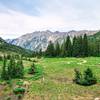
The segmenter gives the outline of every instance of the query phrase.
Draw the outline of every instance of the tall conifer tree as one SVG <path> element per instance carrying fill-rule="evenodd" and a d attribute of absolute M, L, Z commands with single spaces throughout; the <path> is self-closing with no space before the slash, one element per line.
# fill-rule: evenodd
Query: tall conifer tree
<path fill-rule="evenodd" d="M 58 42 L 57 42 L 55 46 L 55 54 L 58 58 L 60 55 L 60 46 Z"/>
<path fill-rule="evenodd" d="M 83 41 L 83 55 L 87 57 L 88 55 L 88 39 L 86 34 L 84 34 Z"/>
<path fill-rule="evenodd" d="M 55 56 L 55 53 L 54 44 L 50 41 L 47 48 L 46 52 L 46 56 L 53 57 Z"/>
<path fill-rule="evenodd" d="M 70 38 L 70 36 L 67 36 L 66 43 L 65 42 L 66 48 L 66 56 L 70 57 L 71 55 L 72 57 L 72 44 Z"/>

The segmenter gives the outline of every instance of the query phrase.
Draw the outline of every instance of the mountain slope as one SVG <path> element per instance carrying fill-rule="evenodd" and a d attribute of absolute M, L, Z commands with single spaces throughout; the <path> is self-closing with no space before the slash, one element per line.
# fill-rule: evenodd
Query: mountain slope
<path fill-rule="evenodd" d="M 1 38 L 0 39 L 0 53 L 4 54 L 2 53 L 10 54 L 15 53 L 13 54 L 18 54 L 25 55 L 26 56 L 31 55 L 31 51 L 29 50 L 27 50 L 18 46 L 13 45 L 6 42 L 4 42 L 6 41 Z"/>
<path fill-rule="evenodd" d="M 100 32 L 99 30 L 96 34 L 90 36 L 88 37 L 92 40 L 100 40 Z"/>
<path fill-rule="evenodd" d="M 58 31 L 52 32 L 48 30 L 46 31 L 38 31 L 28 34 L 26 34 L 16 39 L 10 40 L 8 39 L 7 41 L 8 43 L 23 47 L 24 48 L 29 49 L 35 51 L 37 51 L 41 49 L 44 50 L 42 51 L 46 50 L 46 49 L 48 45 L 49 41 L 55 42 L 58 41 L 62 42 L 64 38 L 68 35 L 72 37 L 75 36 L 84 35 L 82 34 L 92 35 L 96 33 L 98 31 L 89 31 L 85 30 L 79 31 L 74 31 L 74 30 L 67 32 L 60 32 Z"/>

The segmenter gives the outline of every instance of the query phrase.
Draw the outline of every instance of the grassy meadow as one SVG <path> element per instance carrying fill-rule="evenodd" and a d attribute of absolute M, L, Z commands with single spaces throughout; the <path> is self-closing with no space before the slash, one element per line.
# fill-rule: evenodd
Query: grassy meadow
<path fill-rule="evenodd" d="M 98 57 L 88 57 L 86 58 L 45 58 L 37 59 L 37 61 L 35 64 L 40 67 L 42 67 L 39 69 L 43 71 L 42 72 L 41 77 L 34 79 L 34 76 L 29 76 L 27 73 L 28 68 L 31 66 L 32 62 L 23 60 L 25 68 L 25 79 L 22 79 L 22 81 L 25 81 L 29 83 L 30 84 L 23 98 L 23 100 L 94 100 L 94 98 L 100 98 L 100 58 Z M 81 73 L 82 72 L 88 67 L 92 69 L 96 77 L 97 77 L 98 81 L 96 85 L 88 86 L 84 86 L 78 85 L 74 83 L 73 84 L 74 74 L 75 76 L 74 69 L 76 68 L 80 69 Z M 12 87 L 8 86 L 5 86 L 5 88 L 2 88 L 2 85 L 0 85 L 0 89 L 3 90 L 0 92 L 0 96 L 2 96 L 11 95 L 12 91 L 11 90 Z M 14 83 L 15 83 L 20 79 L 14 79 L 16 80 L 12 80 L 12 83 L 14 87 Z M 0 67 L 2 64 L 2 62 L 0 62 Z M 1 98 L 0 100 L 2 100 Z"/>

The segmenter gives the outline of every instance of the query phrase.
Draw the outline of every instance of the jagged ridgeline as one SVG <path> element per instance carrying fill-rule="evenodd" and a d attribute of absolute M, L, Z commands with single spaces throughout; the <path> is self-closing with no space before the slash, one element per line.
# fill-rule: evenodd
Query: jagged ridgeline
<path fill-rule="evenodd" d="M 16 54 L 26 56 L 31 56 L 32 55 L 32 51 L 22 48 L 18 46 L 13 45 L 8 43 L 0 37 L 0 52 L 1 56 L 3 54 Z"/>
<path fill-rule="evenodd" d="M 64 39 L 66 37 L 69 35 L 71 37 L 83 35 L 83 34 L 92 35 L 98 32 L 99 31 L 90 31 L 86 30 L 76 31 L 73 30 L 68 32 L 61 32 L 57 31 L 53 32 L 48 30 L 46 31 L 37 31 L 30 33 L 24 35 L 15 39 L 8 39 L 6 40 L 7 42 L 8 43 L 16 45 L 24 48 L 29 49 L 33 51 L 37 51 L 41 49 L 44 51 L 46 50 L 50 40 L 51 41 L 53 42 L 53 43 L 57 41 L 59 41 L 61 43 Z"/>

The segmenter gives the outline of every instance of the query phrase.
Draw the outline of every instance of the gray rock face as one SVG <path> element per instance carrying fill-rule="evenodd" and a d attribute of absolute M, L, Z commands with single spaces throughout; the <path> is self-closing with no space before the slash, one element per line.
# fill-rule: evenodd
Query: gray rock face
<path fill-rule="evenodd" d="M 84 35 L 82 34 L 92 35 L 96 33 L 98 31 L 89 31 L 85 30 L 79 31 L 74 31 L 74 30 L 67 32 L 60 32 L 58 31 L 52 32 L 48 30 L 46 31 L 36 31 L 32 33 L 26 34 L 18 38 L 11 40 L 10 39 L 6 40 L 8 43 L 23 47 L 24 48 L 29 49 L 35 51 L 37 51 L 41 49 L 44 51 L 45 51 L 48 45 L 49 41 L 56 42 L 56 41 L 60 41 L 61 44 L 61 40 L 62 42 L 64 38 L 68 35 L 72 37 L 75 36 Z"/>

